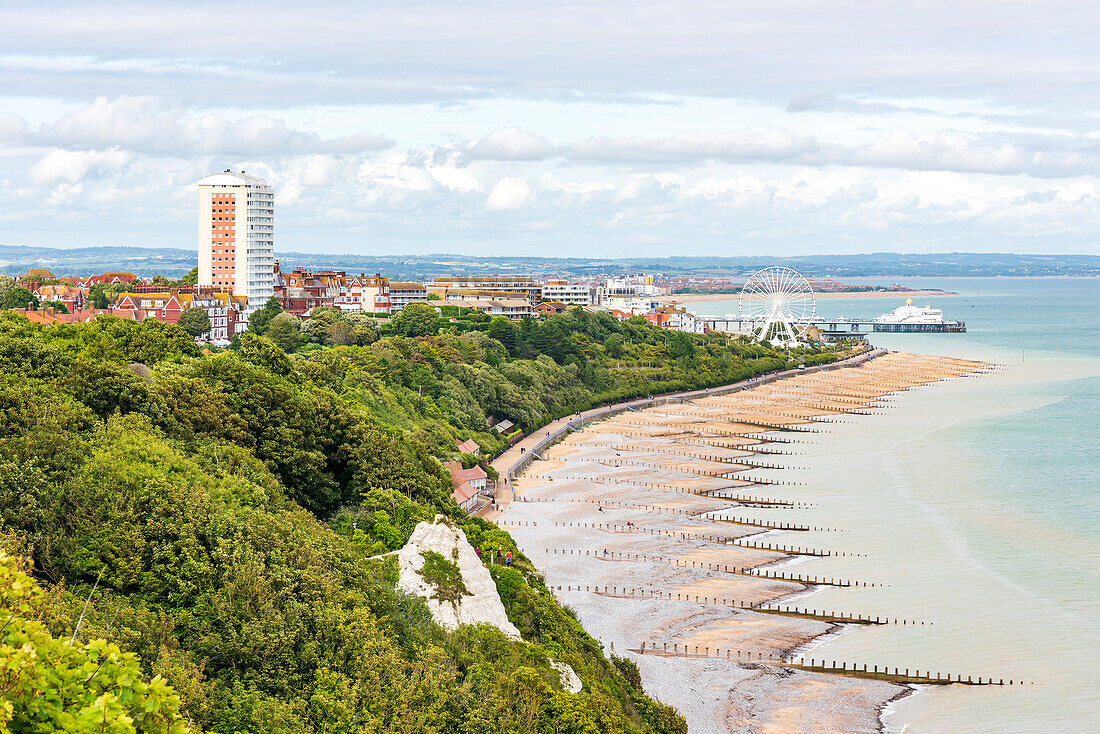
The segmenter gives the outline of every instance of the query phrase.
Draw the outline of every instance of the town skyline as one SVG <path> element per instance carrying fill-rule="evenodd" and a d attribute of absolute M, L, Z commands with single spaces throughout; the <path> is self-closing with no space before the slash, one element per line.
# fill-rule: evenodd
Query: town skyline
<path fill-rule="evenodd" d="M 1089 10 L 1061 3 L 962 9 L 942 3 L 878 14 L 855 2 L 825 8 L 795 2 L 760 10 L 694 2 L 673 11 L 657 5 L 605 3 L 560 9 L 417 4 L 403 10 L 348 6 L 141 6 L 70 3 L 64 13 L 47 14 L 16 6 L 6 10 L 0 68 L 0 189 L 5 195 L 1 244 L 67 248 L 94 245 L 187 247 L 193 239 L 198 179 L 224 169 L 246 170 L 271 182 L 280 211 L 276 249 L 314 253 L 625 256 L 920 252 L 1092 253 L 1100 241 L 1100 150 L 1094 138 L 1098 76 L 1090 49 L 1096 23 Z"/>

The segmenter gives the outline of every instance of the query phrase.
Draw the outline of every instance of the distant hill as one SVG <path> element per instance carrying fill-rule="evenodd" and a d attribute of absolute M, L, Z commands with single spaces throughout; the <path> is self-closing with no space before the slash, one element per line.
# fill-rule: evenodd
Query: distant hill
<path fill-rule="evenodd" d="M 629 258 L 625 259 L 518 257 L 480 257 L 447 254 L 425 255 L 369 255 L 284 252 L 277 255 L 284 267 L 334 268 L 357 272 L 378 272 L 398 280 L 426 280 L 442 275 L 471 275 L 506 274 L 567 277 L 625 274 L 642 272 L 669 275 L 741 275 L 769 265 L 787 265 L 809 276 L 859 277 L 928 276 L 1100 276 L 1100 255 L 1031 255 L 1000 253 L 870 254 L 798 256 Z M 124 270 L 143 276 L 162 275 L 179 277 L 197 265 L 195 250 L 130 247 L 93 247 L 73 249 L 59 249 L 0 245 L 0 272 L 19 276 L 32 267 L 46 267 L 58 275 Z"/>

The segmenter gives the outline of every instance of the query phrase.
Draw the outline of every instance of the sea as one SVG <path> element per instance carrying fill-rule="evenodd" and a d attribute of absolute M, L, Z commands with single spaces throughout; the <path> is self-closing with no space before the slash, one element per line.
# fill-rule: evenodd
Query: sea
<path fill-rule="evenodd" d="M 911 734 L 1035 732 L 1100 732 L 1100 544 L 1100 279 L 1046 278 L 892 278 L 857 282 L 946 290 L 958 294 L 913 299 L 943 309 L 945 318 L 967 322 L 966 334 L 872 334 L 872 344 L 886 349 L 971 358 L 999 366 L 993 373 L 939 382 L 894 395 L 879 412 L 821 426 L 822 433 L 800 437 L 781 479 L 799 483 L 783 489 L 786 495 L 815 505 L 802 510 L 755 511 L 759 518 L 786 521 L 804 519 L 834 532 L 768 533 L 779 541 L 861 555 L 792 561 L 799 573 L 875 582 L 876 587 L 822 588 L 799 597 L 797 605 L 926 622 L 922 625 L 853 626 L 806 649 L 805 657 L 959 675 L 1016 681 L 1015 686 L 924 686 L 888 706 L 883 717 L 887 731 Z M 878 298 L 821 298 L 815 305 L 820 316 L 872 318 L 905 303 L 900 296 Z M 700 314 L 736 314 L 736 296 L 729 301 L 683 304 Z"/>

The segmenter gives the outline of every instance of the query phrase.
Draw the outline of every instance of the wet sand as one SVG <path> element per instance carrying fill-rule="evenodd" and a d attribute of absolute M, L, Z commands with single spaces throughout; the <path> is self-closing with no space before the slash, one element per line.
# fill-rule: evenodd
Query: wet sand
<path fill-rule="evenodd" d="M 758 659 L 782 661 L 821 636 L 841 632 L 845 625 L 825 620 L 767 614 L 753 609 L 813 589 L 815 584 L 746 575 L 765 570 L 797 576 L 798 556 L 733 544 L 764 541 L 765 528 L 731 522 L 753 497 L 783 502 L 783 469 L 770 467 L 793 462 L 782 440 L 788 431 L 817 431 L 833 420 L 858 421 L 860 412 L 883 409 L 887 396 L 915 386 L 980 372 L 986 365 L 968 360 L 890 353 L 855 367 L 799 375 L 744 391 L 623 413 L 566 436 L 515 482 L 516 499 L 500 521 L 540 569 L 559 600 L 574 609 L 585 628 L 615 654 L 630 656 L 640 667 L 647 692 L 681 710 L 692 732 L 878 732 L 882 707 L 911 690 L 891 683 L 817 673 L 754 662 Z"/>

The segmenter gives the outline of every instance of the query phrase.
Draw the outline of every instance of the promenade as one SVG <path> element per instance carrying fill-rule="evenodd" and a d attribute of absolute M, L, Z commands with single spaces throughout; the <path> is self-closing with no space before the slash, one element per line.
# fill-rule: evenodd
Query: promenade
<path fill-rule="evenodd" d="M 782 371 L 758 376 L 727 385 L 713 388 L 662 394 L 647 398 L 639 398 L 593 409 L 561 418 L 527 435 L 492 461 L 491 465 L 499 474 L 495 492 L 496 503 L 484 506 L 476 515 L 494 522 L 507 512 L 514 500 L 514 479 L 531 460 L 538 455 L 541 449 L 554 443 L 567 433 L 595 420 L 606 418 L 627 410 L 641 410 L 659 405 L 730 393 L 798 375 L 860 364 L 885 354 L 885 350 L 871 350 L 838 362 L 803 369 Z"/>

